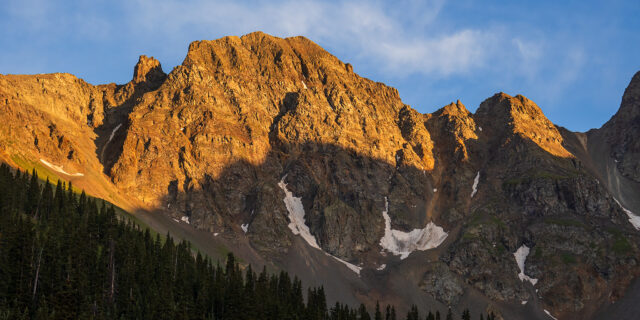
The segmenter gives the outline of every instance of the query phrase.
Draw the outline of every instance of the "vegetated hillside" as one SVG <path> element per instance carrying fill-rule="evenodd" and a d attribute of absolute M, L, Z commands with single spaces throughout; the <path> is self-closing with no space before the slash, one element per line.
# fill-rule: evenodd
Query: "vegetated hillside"
<path fill-rule="evenodd" d="M 3 319 L 338 319 L 371 319 L 363 304 L 357 310 L 338 303 L 328 309 L 323 288 L 309 288 L 304 296 L 302 282 L 295 276 L 292 280 L 286 272 L 270 275 L 264 267 L 258 275 L 250 265 L 241 267 L 230 252 L 224 267 L 198 252 L 193 252 L 187 242 L 175 243 L 171 237 L 152 236 L 149 229 L 142 230 L 128 219 L 117 216 L 112 205 L 98 206 L 94 199 L 89 199 L 84 192 L 79 196 L 67 185 L 59 180 L 54 188 L 48 180 L 42 185 L 37 176 L 11 170 L 4 163 L 0 167 L 0 315 Z M 376 305 L 374 319 L 396 319 L 395 307 L 389 306 L 382 310 Z M 408 319 L 419 319 L 419 314 L 415 306 L 408 315 Z"/>
<path fill-rule="evenodd" d="M 470 307 L 473 313 L 495 311 L 506 318 L 545 319 L 548 313 L 562 319 L 591 317 L 597 310 L 618 300 L 640 272 L 638 220 L 640 189 L 634 175 L 639 158 L 634 157 L 640 76 L 635 76 L 626 92 L 619 113 L 601 129 L 577 134 L 553 125 L 534 102 L 523 96 L 498 93 L 482 103 L 474 115 L 458 100 L 431 114 L 421 114 L 403 103 L 395 89 L 358 76 L 349 66 L 304 37 L 282 39 L 261 33 L 191 43 L 185 61 L 166 75 L 155 59 L 141 56 L 130 83 L 92 86 L 70 75 L 0 76 L 0 120 L 10 125 L 0 131 L 1 156 L 14 166 L 36 169 L 67 180 L 125 208 L 140 209 L 139 217 L 160 230 L 174 230 L 203 248 L 213 242 L 232 249 L 246 260 L 294 272 L 308 283 L 325 285 L 328 300 L 373 305 L 377 299 L 407 311 L 412 303 L 425 310 Z"/>

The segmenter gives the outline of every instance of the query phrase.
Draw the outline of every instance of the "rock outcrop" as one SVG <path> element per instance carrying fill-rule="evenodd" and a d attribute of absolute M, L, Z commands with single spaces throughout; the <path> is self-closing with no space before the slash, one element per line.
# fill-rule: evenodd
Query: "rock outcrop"
<path fill-rule="evenodd" d="M 624 93 L 619 111 L 603 126 L 602 131 L 606 131 L 606 137 L 607 141 L 611 146 L 611 155 L 615 160 L 618 170 L 626 177 L 636 182 L 640 182 L 640 162 L 637 161 L 640 154 L 640 140 L 637 138 L 640 133 L 640 72 L 635 74 L 631 82 Z"/>

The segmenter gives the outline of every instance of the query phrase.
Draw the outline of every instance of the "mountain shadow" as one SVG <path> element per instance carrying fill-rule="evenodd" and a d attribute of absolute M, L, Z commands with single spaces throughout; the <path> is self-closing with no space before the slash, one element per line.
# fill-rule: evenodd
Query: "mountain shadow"
<path fill-rule="evenodd" d="M 436 155 L 436 169 L 430 172 L 403 164 L 401 156 L 394 165 L 333 144 L 276 144 L 259 166 L 242 159 L 226 166 L 219 175 L 171 180 L 154 214 L 167 215 L 217 237 L 231 246 L 243 247 L 255 257 L 296 273 L 311 284 L 326 284 L 330 300 L 394 303 L 403 309 L 413 303 L 435 310 L 450 305 L 461 310 L 470 306 L 479 313 L 491 305 L 504 314 L 520 318 L 525 313 L 532 313 L 531 319 L 544 319 L 542 308 L 554 310 L 556 315 L 592 315 L 605 297 L 628 285 L 640 272 L 635 263 L 640 239 L 623 211 L 590 172 L 584 170 L 577 159 L 553 156 L 528 139 L 512 136 L 507 144 L 491 143 L 482 134 L 477 141 L 468 144 L 468 160 Z M 445 242 L 435 249 L 413 252 L 405 261 L 383 249 L 379 243 L 385 232 L 383 213 L 387 204 L 392 229 L 406 232 L 423 228 L 432 221 L 449 233 Z M 316 249 L 292 233 L 283 184 L 293 197 L 301 198 L 305 223 L 320 249 Z M 524 273 L 539 280 L 535 285 L 520 281 L 518 265 L 512 254 L 524 245 L 531 249 Z M 359 277 L 335 257 L 361 269 Z M 515 308 L 522 301 L 531 301 L 526 309 Z M 571 309 L 576 298 L 584 307 Z M 494 145 L 501 150 L 486 150 L 486 145 Z M 350 293 L 344 292 L 346 283 Z"/>

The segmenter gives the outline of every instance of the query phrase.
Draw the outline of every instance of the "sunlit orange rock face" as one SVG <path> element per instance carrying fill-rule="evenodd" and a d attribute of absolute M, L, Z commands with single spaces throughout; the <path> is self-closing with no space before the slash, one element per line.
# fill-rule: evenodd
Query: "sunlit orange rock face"
<path fill-rule="evenodd" d="M 538 106 L 532 101 L 521 95 L 513 97 L 503 93 L 499 93 L 482 103 L 477 112 L 478 116 L 491 118 L 494 121 L 502 123 L 502 127 L 498 129 L 498 133 L 506 132 L 509 134 L 516 134 L 532 141 L 541 148 L 552 155 L 559 157 L 569 157 L 573 156 L 562 146 L 563 139 L 560 133 L 554 124 L 546 118 Z"/>
<path fill-rule="evenodd" d="M 183 63 L 166 75 L 157 59 L 141 55 L 130 83 L 93 86 L 69 74 L 31 75 L 0 75 L 0 157 L 14 166 L 38 169 L 52 178 L 61 178 L 128 209 L 146 208 L 179 220 L 186 216 L 194 227 L 231 237 L 248 237 L 250 246 L 269 260 L 283 259 L 294 244 L 280 181 L 303 203 L 306 224 L 324 252 L 371 270 L 400 259 L 381 249 L 380 240 L 386 230 L 382 212 L 387 209 L 392 229 L 408 232 L 434 222 L 450 233 L 441 247 L 405 261 L 407 283 L 444 306 L 462 302 L 464 292 L 480 292 L 490 300 L 508 303 L 534 299 L 531 289 L 521 282 L 513 254 L 523 243 L 531 248 L 526 274 L 540 280 L 536 286 L 541 296 L 554 298 L 540 303 L 557 314 L 590 314 L 589 302 L 597 302 L 623 289 L 638 272 L 638 237 L 616 200 L 625 202 L 611 189 L 586 151 L 585 137 L 554 126 L 535 103 L 520 95 L 497 94 L 483 102 L 474 115 L 459 101 L 425 115 L 404 104 L 395 89 L 359 76 L 347 65 L 305 37 L 279 38 L 257 32 L 244 36 L 192 42 Z M 623 141 L 612 151 L 623 176 L 637 180 L 638 162 L 630 153 L 636 140 L 624 130 L 633 128 L 638 104 L 636 78 L 625 94 L 622 111 L 604 127 L 607 141 Z M 622 234 L 632 244 L 622 252 L 610 250 Z"/>

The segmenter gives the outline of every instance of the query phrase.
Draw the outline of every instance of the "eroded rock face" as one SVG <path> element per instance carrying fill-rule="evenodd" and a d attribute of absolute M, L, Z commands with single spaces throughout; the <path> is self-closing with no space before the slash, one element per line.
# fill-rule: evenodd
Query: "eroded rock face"
<path fill-rule="evenodd" d="M 456 305 L 460 298 L 464 292 L 462 281 L 452 273 L 447 265 L 438 263 L 429 265 L 420 284 L 420 288 L 434 297 L 447 305 Z"/>
<path fill-rule="evenodd" d="M 572 156 L 562 145 L 563 138 L 554 124 L 546 118 L 540 109 L 534 102 L 521 95 L 513 97 L 503 93 L 499 93 L 488 99 L 481 104 L 476 113 L 476 117 L 480 119 L 479 121 L 486 123 L 485 127 L 488 129 L 487 134 L 494 134 L 498 136 L 508 136 L 516 135 L 533 142 L 545 151 L 553 156 L 566 158 Z M 490 124 L 495 122 L 495 126 Z"/>
<path fill-rule="evenodd" d="M 255 202 L 262 184 L 274 185 L 285 173 L 294 195 L 304 198 L 310 227 L 323 248 L 332 254 L 348 259 L 373 251 L 382 236 L 384 197 L 390 195 L 392 206 L 406 208 L 407 214 L 393 221 L 409 228 L 427 222 L 419 213 L 425 208 L 424 194 L 429 192 L 430 179 L 423 171 L 433 170 L 433 146 L 421 115 L 403 105 L 396 90 L 357 76 L 343 63 L 307 39 L 301 38 L 280 39 L 256 33 L 239 38 L 234 37 L 192 43 L 184 63 L 173 71 L 158 90 L 143 97 L 129 116 L 130 123 L 122 154 L 110 172 L 117 186 L 152 205 L 166 207 L 177 215 L 189 215 L 191 223 L 204 228 L 227 228 L 252 221 L 256 217 L 281 210 Z M 266 239 L 274 249 L 287 244 L 279 238 Z M 273 202 L 274 206 L 281 208 L 283 203 Z"/>
<path fill-rule="evenodd" d="M 37 162 L 41 159 L 59 164 L 74 170 L 81 170 L 85 167 L 92 168 L 100 167 L 91 151 L 93 127 L 100 125 L 103 120 L 102 92 L 91 85 L 69 74 L 48 74 L 31 76 L 17 75 L 0 76 L 0 100 L 2 104 L 0 119 L 3 123 L 0 129 L 0 146 L 5 159 L 11 161 L 12 156 L 17 161 L 28 159 L 32 162 Z"/>
<path fill-rule="evenodd" d="M 134 69 L 134 74 L 132 82 L 135 84 L 139 84 L 144 83 L 149 87 L 154 90 L 162 84 L 166 77 L 166 75 L 163 71 L 160 62 L 152 57 L 148 57 L 143 55 L 139 57 L 139 60 Z"/>
<path fill-rule="evenodd" d="M 244 36 L 193 42 L 183 63 L 167 75 L 157 60 L 141 55 L 130 83 L 93 86 L 70 75 L 0 76 L 0 119 L 9 124 L 0 128 L 0 143 L 5 161 L 19 162 L 16 157 L 37 162 L 40 158 L 86 174 L 78 183 L 108 186 L 95 193 L 122 195 L 111 199 L 117 203 L 125 200 L 188 221 L 196 228 L 235 237 L 249 237 L 251 246 L 266 258 L 277 261 L 287 255 L 294 240 L 279 183 L 282 179 L 295 197 L 301 197 L 307 226 L 323 252 L 370 270 L 399 258 L 381 252 L 380 239 L 384 236 L 386 200 L 392 229 L 408 232 L 433 222 L 447 230 L 448 238 L 429 260 L 407 259 L 401 263 L 416 264 L 415 273 L 405 275 L 415 286 L 444 305 L 459 303 L 465 292 L 477 291 L 494 301 L 517 304 L 525 300 L 536 300 L 555 315 L 588 314 L 591 306 L 616 297 L 640 271 L 637 259 L 640 239 L 601 176 L 571 151 L 560 130 L 547 119 L 536 104 L 524 97 L 499 93 L 483 102 L 474 115 L 458 100 L 431 114 L 422 114 L 403 104 L 396 90 L 356 75 L 352 68 L 304 37 L 280 39 L 259 32 Z M 620 171 L 638 182 L 636 148 L 639 74 L 626 91 L 620 112 L 604 127 Z M 524 244 L 531 249 L 523 273 L 539 280 L 534 286 L 521 280 L 513 253 Z"/>
<path fill-rule="evenodd" d="M 637 138 L 640 133 L 640 72 L 637 72 L 624 93 L 619 111 L 604 125 L 602 129 L 607 137 L 607 141 L 611 146 L 611 156 L 615 159 L 617 168 L 624 176 L 637 182 L 640 182 L 640 163 L 638 159 L 640 155 L 640 140 Z"/>

